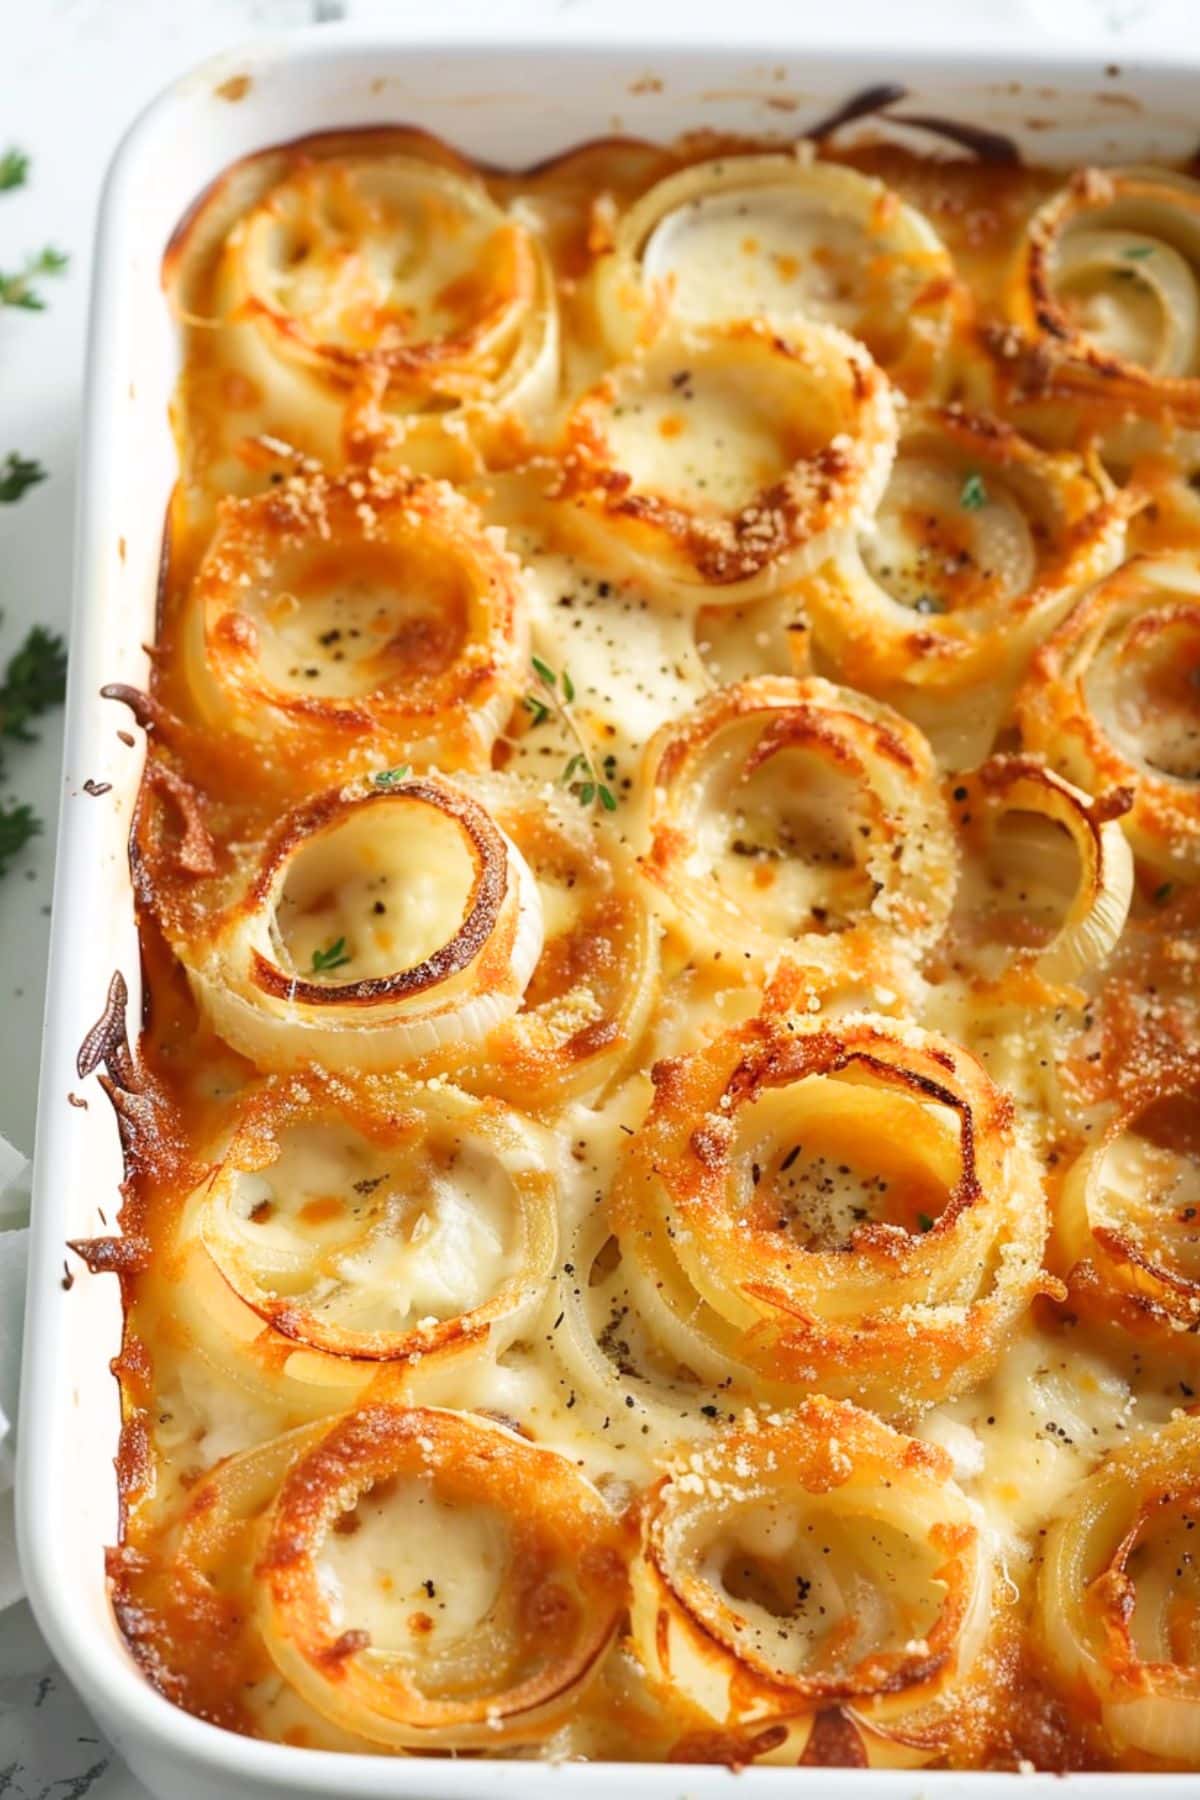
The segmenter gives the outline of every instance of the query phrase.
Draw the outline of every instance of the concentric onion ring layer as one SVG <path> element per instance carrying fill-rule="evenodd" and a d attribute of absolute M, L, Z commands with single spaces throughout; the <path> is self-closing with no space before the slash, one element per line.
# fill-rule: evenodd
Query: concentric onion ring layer
<path fill-rule="evenodd" d="M 807 161 L 799 149 L 795 155 L 743 156 L 696 164 L 656 184 L 621 218 L 612 250 L 600 259 L 595 270 L 596 302 L 606 334 L 616 353 L 625 355 L 669 317 L 713 321 L 735 317 L 810 318 L 839 327 L 864 342 L 890 375 L 911 391 L 927 392 L 945 380 L 944 362 L 960 301 L 951 258 L 927 220 L 879 182 L 850 169 Z"/>
<path fill-rule="evenodd" d="M 333 463 L 377 440 L 400 443 L 419 455 L 423 444 L 412 428 L 437 424 L 437 413 L 506 406 L 534 410 L 550 401 L 557 372 L 557 334 L 553 295 L 542 248 L 525 225 L 494 203 L 475 174 L 407 155 L 366 154 L 295 161 L 228 235 L 215 286 L 219 314 L 234 323 L 239 367 L 263 391 L 270 428 Z"/>
<path fill-rule="evenodd" d="M 820 679 L 759 678 L 725 687 L 655 735 L 645 752 L 648 848 L 643 862 L 647 875 L 674 903 L 694 939 L 738 958 L 771 958 L 783 950 L 821 964 L 832 958 L 846 971 L 881 945 L 914 948 L 935 936 L 949 911 L 954 873 L 949 825 L 930 751 L 922 735 L 891 709 Z"/>
<path fill-rule="evenodd" d="M 1070 1171 L 1056 1212 L 1056 1235 L 1076 1303 L 1142 1337 L 1158 1338 L 1173 1356 L 1190 1353 L 1200 1329 L 1200 1082 L 1165 1078 L 1157 1091 L 1113 1119 L 1100 1142 L 1082 1154 Z"/>
<path fill-rule="evenodd" d="M 1013 318 L 1045 347 L 1060 382 L 1104 400 L 1169 408 L 1191 420 L 1200 402 L 1200 183 L 1162 169 L 1083 169 L 1034 216 L 1014 276 L 1009 302 Z"/>
<path fill-rule="evenodd" d="M 595 1098 L 613 1081 L 638 1048 L 658 989 L 658 932 L 641 882 L 615 832 L 602 835 L 589 828 L 575 800 L 531 798 L 525 783 L 500 775 L 473 778 L 467 785 L 521 855 L 537 884 L 544 934 L 543 947 L 516 1012 L 489 1035 L 484 1069 L 474 1057 L 463 1066 L 445 1052 L 436 1060 L 465 1085 L 504 1095 L 525 1109 L 561 1105 L 570 1097 Z"/>
<path fill-rule="evenodd" d="M 1017 703 L 1017 715 L 1026 743 L 1077 785 L 1097 794 L 1109 789 L 1128 789 L 1132 802 L 1122 821 L 1135 854 L 1156 869 L 1193 880 L 1200 871 L 1200 578 L 1190 559 L 1136 557 L 1085 595 L 1039 653 Z"/>
<path fill-rule="evenodd" d="M 266 1646 L 283 1675 L 321 1714 L 372 1742 L 399 1748 L 476 1746 L 542 1738 L 591 1675 L 617 1624 L 626 1589 L 624 1534 L 602 1500 L 567 1460 L 464 1413 L 372 1405 L 349 1416 L 292 1468 L 274 1504 L 265 1535 L 258 1615 Z M 446 1596 L 451 1614 L 439 1623 L 426 1582 Z M 350 1514 L 359 1521 L 351 1536 L 343 1526 Z"/>
<path fill-rule="evenodd" d="M 1196 1558 L 1191 1548 L 1200 1512 L 1200 1420 L 1182 1416 L 1156 1433 L 1134 1439 L 1108 1458 L 1075 1495 L 1070 1512 L 1058 1522 L 1047 1544 L 1039 1587 L 1041 1635 L 1054 1675 L 1069 1690 L 1086 1692 L 1106 1740 L 1119 1753 L 1136 1752 L 1154 1766 L 1193 1767 L 1200 1758 L 1200 1596 Z"/>
<path fill-rule="evenodd" d="M 986 755 L 1029 656 L 1088 583 L 1111 570 L 1120 557 L 1125 531 L 1123 507 L 1107 498 L 1076 455 L 1040 451 L 1002 422 L 948 407 L 914 411 L 905 423 L 895 466 L 874 515 L 816 576 L 805 595 L 817 643 L 843 681 L 889 701 L 920 724 L 950 767 L 971 767 Z"/>
<path fill-rule="evenodd" d="M 278 1364 L 285 1340 L 305 1351 L 353 1362 L 399 1362 L 486 1345 L 494 1355 L 516 1334 L 546 1288 L 556 1246 L 554 1188 L 544 1147 L 527 1123 L 497 1106 L 486 1107 L 444 1084 L 396 1093 L 388 1117 L 338 1101 L 319 1086 L 290 1083 L 260 1088 L 242 1108 L 234 1136 L 183 1211 L 178 1238 L 184 1251 L 207 1257 L 233 1297 L 261 1323 L 256 1339 L 248 1320 L 227 1321 L 211 1280 L 203 1281 L 204 1300 L 192 1310 L 195 1330 L 234 1334 L 240 1353 Z"/>
<path fill-rule="evenodd" d="M 991 1582 L 990 1557 L 970 1506 L 951 1478 L 945 1453 L 902 1436 L 853 1406 L 812 1398 L 787 1415 L 755 1415 L 705 1448 L 680 1457 L 651 1494 L 643 1523 L 643 1557 L 634 1567 L 633 1631 L 640 1653 L 657 1679 L 680 1689 L 710 1718 L 727 1724 L 810 1715 L 839 1702 L 864 1724 L 893 1729 L 921 1749 L 931 1755 L 946 1730 L 956 1682 L 969 1669 L 987 1628 Z"/>
<path fill-rule="evenodd" d="M 1133 861 L 1118 819 L 1129 799 L 1125 792 L 1097 802 L 1031 757 L 995 755 L 971 775 L 958 778 L 953 786 L 956 813 L 972 853 L 966 860 L 972 876 L 959 895 L 963 925 L 977 940 L 970 957 L 977 972 L 995 979 L 1011 968 L 1026 967 L 1046 982 L 1069 982 L 1101 967 L 1122 933 L 1133 890 Z"/>
<path fill-rule="evenodd" d="M 794 320 L 779 328 L 750 320 L 672 327 L 632 360 L 619 366 L 576 404 L 567 422 L 562 472 L 551 490 L 574 509 L 574 520 L 600 558 L 619 570 L 654 580 L 695 598 L 733 603 L 793 581 L 816 566 L 833 538 L 866 522 L 882 490 L 895 452 L 896 418 L 888 382 L 860 345 L 834 328 Z"/>
<path fill-rule="evenodd" d="M 184 625 L 184 657 L 189 687 L 203 718 L 212 728 L 233 729 L 313 783 L 323 766 L 332 774 L 419 758 L 449 767 L 481 760 L 494 743 L 525 673 L 528 633 L 520 571 L 466 500 L 447 485 L 415 477 L 386 476 L 372 470 L 336 481 L 317 475 L 295 478 L 253 500 L 225 501 L 216 535 L 191 589 Z"/>
<path fill-rule="evenodd" d="M 241 898 L 220 915 L 201 955 L 191 945 L 183 952 L 198 996 L 218 1033 L 263 1068 L 296 1067 L 319 1061 L 328 1067 L 397 1068 L 439 1048 L 477 1040 L 516 1008 L 542 948 L 542 923 L 536 887 L 523 859 L 476 801 L 441 776 L 389 776 L 328 792 L 285 816 L 267 844 Z"/>
<path fill-rule="evenodd" d="M 656 1095 L 646 1122 L 627 1148 L 611 1205 L 637 1299 L 680 1363 L 707 1376 L 746 1385 L 766 1381 L 776 1394 L 808 1388 L 864 1400 L 899 1418 L 983 1378 L 1038 1288 L 1047 1214 L 1036 1165 L 1014 1125 L 1011 1105 L 968 1054 L 915 1028 L 863 1015 L 828 1025 L 762 1017 L 717 1039 L 707 1050 L 655 1069 Z"/>

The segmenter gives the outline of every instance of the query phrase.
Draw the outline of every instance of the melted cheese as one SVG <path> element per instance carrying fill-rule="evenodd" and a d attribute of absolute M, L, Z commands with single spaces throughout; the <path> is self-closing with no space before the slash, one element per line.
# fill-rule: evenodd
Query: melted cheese
<path fill-rule="evenodd" d="M 1037 1600 L 1046 1551 L 1128 1445 L 1147 1468 L 1200 1395 L 1192 1304 L 1199 1169 L 1193 1132 L 1151 1142 L 1136 1124 L 1158 1090 L 1193 1097 L 1197 1033 L 1195 509 L 1183 501 L 1164 381 L 1186 414 L 1197 349 L 1191 186 L 1141 173 L 1137 208 L 1041 172 L 870 151 L 848 160 L 709 146 L 596 145 L 516 180 L 473 168 L 419 134 L 385 131 L 251 158 L 205 201 L 167 269 L 187 324 L 177 415 L 185 480 L 175 507 L 137 858 L 147 904 L 145 1087 L 124 1223 L 151 1251 L 125 1278 L 125 1536 L 112 1565 L 122 1624 L 181 1704 L 242 1732 L 349 1751 L 975 1767 L 1188 1764 L 1191 1726 L 1156 1744 L 1116 1700 L 1099 1717 L 1066 1678 L 1035 1708 L 1027 1682 L 1072 1610 Z M 1124 376 L 1112 417 L 1072 364 L 1058 411 L 1037 390 L 1036 333 L 1013 298 L 1012 258 L 1069 217 L 1049 272 L 1077 340 L 1154 376 L 1153 405 Z M 1136 1644 L 1183 1667 L 1199 1653 L 1162 1569 L 1186 1552 L 1187 1496 L 1128 1563 Z M 1120 496 L 1092 448 L 1131 442 L 1159 459 Z M 1153 558 L 1122 564 L 1129 514 L 1154 491 Z"/>

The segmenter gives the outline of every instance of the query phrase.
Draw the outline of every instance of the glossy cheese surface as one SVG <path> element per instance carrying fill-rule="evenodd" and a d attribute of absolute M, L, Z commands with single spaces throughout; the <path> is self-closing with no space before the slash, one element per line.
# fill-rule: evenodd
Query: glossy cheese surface
<path fill-rule="evenodd" d="M 128 1159 L 121 1244 L 84 1247 L 123 1281 L 121 1535 L 108 1564 L 117 1618 L 147 1677 L 182 1707 L 243 1734 L 372 1754 L 962 1768 L 1200 1768 L 1200 1143 L 1200 186 L 1176 170 L 1039 170 L 907 149 L 689 141 L 586 145 L 526 174 L 473 168 L 449 146 L 401 129 L 306 140 L 238 164 L 202 199 L 167 252 L 164 281 L 184 350 L 173 415 L 180 455 L 149 694 L 124 695 L 148 741 L 133 847 L 147 1002 L 119 1101 Z"/>

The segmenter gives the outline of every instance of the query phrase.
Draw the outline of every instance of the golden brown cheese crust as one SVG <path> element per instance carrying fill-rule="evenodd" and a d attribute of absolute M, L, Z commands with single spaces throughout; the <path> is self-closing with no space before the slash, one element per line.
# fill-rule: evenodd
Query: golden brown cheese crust
<path fill-rule="evenodd" d="M 128 1164 L 119 1234 L 74 1247 L 123 1288 L 121 1538 L 107 1565 L 118 1622 L 150 1681 L 198 1717 L 276 1741 L 341 1749 L 808 1766 L 1138 1768 L 1200 1767 L 1200 1603 L 1184 1557 L 1196 1482 L 1200 1259 L 1197 549 L 1193 185 L 1173 171 L 1058 172 L 875 145 L 819 155 L 699 133 L 674 145 L 591 143 L 517 175 L 477 167 L 423 133 L 399 129 L 306 139 L 232 168 L 179 227 L 163 269 L 185 349 L 174 414 L 182 470 L 169 521 L 150 694 L 108 688 L 148 738 L 133 845 L 146 995 L 143 1031 L 129 1042 L 121 978 L 79 1061 L 113 1097 Z"/>

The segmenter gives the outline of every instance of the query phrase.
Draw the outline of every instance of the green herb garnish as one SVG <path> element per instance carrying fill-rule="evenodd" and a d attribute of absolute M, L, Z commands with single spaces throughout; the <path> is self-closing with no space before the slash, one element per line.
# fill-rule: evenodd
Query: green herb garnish
<path fill-rule="evenodd" d="M 543 692 L 523 695 L 522 706 L 530 715 L 534 727 L 542 724 L 555 715 L 577 747 L 567 760 L 559 776 L 560 782 L 570 790 L 583 806 L 592 806 L 597 800 L 606 812 L 617 810 L 617 797 L 606 781 L 599 778 L 593 766 L 590 749 L 570 708 L 576 697 L 576 688 L 568 669 L 557 671 L 535 654 L 530 660 Z M 604 774 L 611 777 L 615 770 L 615 759 L 609 757 L 604 760 Z"/>
<path fill-rule="evenodd" d="M 987 502 L 988 496 L 982 477 L 977 473 L 971 473 L 964 482 L 960 494 L 960 504 L 965 510 L 974 511 L 981 509 Z"/>
<path fill-rule="evenodd" d="M 35 257 L 29 258 L 23 271 L 13 274 L 0 274 L 0 304 L 36 311 L 45 309 L 45 301 L 32 283 L 41 278 L 62 273 L 67 268 L 69 258 L 65 254 L 48 245 Z"/>
<path fill-rule="evenodd" d="M 933 1218 L 929 1215 L 923 1212 L 917 1212 L 917 1221 L 919 1229 L 923 1234 L 932 1229 L 934 1222 Z"/>
<path fill-rule="evenodd" d="M 9 661 L 0 690 L 0 737 L 23 743 L 35 741 L 30 721 L 62 701 L 65 689 L 66 653 L 62 638 L 36 625 Z M 0 306 L 9 305 L 29 310 L 41 310 L 45 304 L 31 283 L 38 278 L 59 273 L 68 265 L 66 255 L 48 246 L 17 275 L 0 275 Z M 42 822 L 28 803 L 0 804 L 0 876 L 4 873 L 28 842 L 42 831 Z M 14 504 L 33 486 L 46 478 L 46 471 L 36 461 L 11 451 L 0 467 L 0 504 Z M 0 193 L 23 187 L 29 172 L 29 157 L 14 146 L 0 154 Z M 4 762 L 0 748 L 0 781 L 5 777 Z"/>
<path fill-rule="evenodd" d="M 385 789 L 395 786 L 407 779 L 411 771 L 410 765 L 406 764 L 376 773 L 372 778 L 375 785 Z"/>
<path fill-rule="evenodd" d="M 22 743 L 34 742 L 31 721 L 62 701 L 65 689 L 66 653 L 62 638 L 36 625 L 9 661 L 0 690 L 0 738 Z M 26 802 L 0 807 L 0 875 L 4 874 L 12 860 L 42 828 L 42 822 Z M 4 774 L 3 760 L 0 756 L 0 780 Z"/>
<path fill-rule="evenodd" d="M 1122 250 L 1121 255 L 1127 260 L 1143 260 L 1153 254 L 1154 245 L 1130 245 Z"/>
<path fill-rule="evenodd" d="M 37 461 L 26 458 L 15 452 L 10 452 L 0 468 L 0 503 L 16 503 L 29 488 L 46 479 L 46 471 Z"/>
<path fill-rule="evenodd" d="M 35 741 L 28 722 L 62 701 L 65 689 L 66 651 L 62 638 L 40 626 L 33 626 L 21 647 L 9 661 L 0 693 L 0 735 L 26 743 Z"/>
<path fill-rule="evenodd" d="M 351 959 L 346 950 L 346 938 L 341 936 L 325 949 L 317 949 L 313 954 L 310 973 L 315 974 L 332 971 L 349 963 Z"/>
<path fill-rule="evenodd" d="M 23 185 L 27 178 L 29 167 L 29 160 L 26 154 L 11 146 L 0 158 L 0 192 L 13 190 Z"/>

